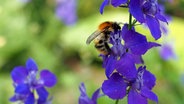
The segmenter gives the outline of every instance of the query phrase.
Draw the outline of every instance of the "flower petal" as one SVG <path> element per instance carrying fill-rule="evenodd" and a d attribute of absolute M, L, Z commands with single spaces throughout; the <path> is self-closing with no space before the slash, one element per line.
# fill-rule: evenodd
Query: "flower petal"
<path fill-rule="evenodd" d="M 127 36 L 127 32 L 129 31 L 128 26 L 128 24 L 126 24 L 122 27 L 122 31 L 121 32 L 123 40 L 125 40 Z"/>
<path fill-rule="evenodd" d="M 154 42 L 148 42 L 148 49 L 150 49 L 154 47 L 158 47 L 162 45 L 159 44 Z"/>
<path fill-rule="evenodd" d="M 25 67 L 21 66 L 17 66 L 19 67 L 16 67 L 12 70 L 11 75 L 12 78 L 15 83 L 23 83 L 26 79 L 28 75 L 28 73 Z"/>
<path fill-rule="evenodd" d="M 42 70 L 40 73 L 40 80 L 42 80 L 43 81 L 45 86 L 49 87 L 53 87 L 57 82 L 57 78 L 56 77 L 53 73 L 48 70 L 44 69 L 46 70 Z"/>
<path fill-rule="evenodd" d="M 134 17 L 135 19 L 141 23 L 145 22 L 145 20 L 143 12 L 141 6 L 141 0 L 130 0 L 129 9 L 130 7 L 129 11 Z"/>
<path fill-rule="evenodd" d="M 133 27 L 132 25 L 132 29 L 129 30 L 128 27 L 128 24 L 124 24 L 123 28 L 122 26 L 121 34 L 124 41 L 127 37 L 127 32 L 131 31 L 130 30 L 135 31 L 134 25 Z"/>
<path fill-rule="evenodd" d="M 84 83 L 81 83 L 79 87 L 80 93 L 81 91 L 81 96 L 86 96 L 86 89 Z"/>
<path fill-rule="evenodd" d="M 150 89 L 151 90 L 155 85 L 155 83 L 156 79 L 154 75 L 147 70 L 146 71 L 146 67 L 139 66 L 141 67 L 138 68 L 138 72 L 142 70 L 144 70 L 143 77 L 143 85 Z"/>
<path fill-rule="evenodd" d="M 17 95 L 13 95 L 9 100 L 9 101 L 14 102 L 18 100 L 16 96 Z"/>
<path fill-rule="evenodd" d="M 139 94 L 140 93 L 136 92 L 137 91 L 132 89 L 129 91 L 128 98 L 128 104 L 147 104 L 147 99 Z"/>
<path fill-rule="evenodd" d="M 134 61 L 134 63 L 139 64 L 143 64 L 144 63 L 144 59 L 143 61 L 142 56 L 133 54 L 131 54 L 132 57 Z"/>
<path fill-rule="evenodd" d="M 88 97 L 86 93 L 86 89 L 84 83 L 81 83 L 79 87 L 80 91 L 79 104 L 94 104 L 94 102 Z"/>
<path fill-rule="evenodd" d="M 111 55 L 107 58 L 105 58 L 107 59 L 103 61 L 106 61 L 106 65 L 104 65 L 105 67 L 105 73 L 107 78 L 109 78 L 112 73 L 115 69 L 115 66 L 116 60 L 113 55 Z"/>
<path fill-rule="evenodd" d="M 105 1 L 101 4 L 100 9 L 100 13 L 103 14 L 103 9 L 104 11 L 105 6 L 109 5 L 109 0 L 103 0 Z"/>
<path fill-rule="evenodd" d="M 156 40 L 160 38 L 161 37 L 161 33 L 159 21 L 155 18 L 151 16 L 147 15 L 146 16 L 147 24 L 152 35 Z"/>
<path fill-rule="evenodd" d="M 125 82 L 124 81 L 123 77 L 118 74 L 120 73 L 113 73 L 111 77 L 107 80 L 104 81 L 102 85 L 102 90 L 104 94 L 113 99 L 121 99 L 126 96 L 126 88 L 127 86 Z"/>
<path fill-rule="evenodd" d="M 157 95 L 147 88 L 146 87 L 142 87 L 141 90 L 141 95 L 145 96 L 146 98 L 150 98 L 149 99 L 154 101 L 158 103 L 158 99 Z"/>
<path fill-rule="evenodd" d="M 100 88 L 98 89 L 94 92 L 92 96 L 92 100 L 95 102 L 97 102 L 97 100 L 100 96 Z"/>
<path fill-rule="evenodd" d="M 127 0 L 111 0 L 111 4 L 115 7 L 120 6 L 122 4 L 128 3 L 127 2 Z"/>
<path fill-rule="evenodd" d="M 46 102 L 49 95 L 49 94 L 45 88 L 43 87 L 41 87 L 35 90 L 37 91 L 39 97 L 38 100 L 38 104 L 44 104 Z"/>
<path fill-rule="evenodd" d="M 136 32 L 132 30 L 130 30 L 125 34 L 127 35 L 124 35 L 125 46 L 126 46 L 130 49 L 132 53 L 137 55 L 141 55 L 145 54 L 145 53 L 148 49 L 148 44 L 147 40 L 145 36 Z"/>
<path fill-rule="evenodd" d="M 15 89 L 15 93 L 26 95 L 30 93 L 31 93 L 30 90 L 30 88 L 28 84 L 18 84 Z"/>
<path fill-rule="evenodd" d="M 14 93 L 16 94 L 12 96 L 9 100 L 9 101 L 13 102 L 18 101 L 24 101 L 25 100 L 27 96 L 25 95 L 20 94 L 16 93 Z"/>
<path fill-rule="evenodd" d="M 122 57 L 121 56 L 126 53 L 126 49 L 124 45 L 121 44 L 121 40 L 118 44 L 113 44 L 112 49 L 111 47 L 111 51 L 114 55 Z"/>
<path fill-rule="evenodd" d="M 31 58 L 29 58 L 26 62 L 26 67 L 28 71 L 28 72 L 33 71 L 38 71 L 38 68 L 36 62 Z"/>
<path fill-rule="evenodd" d="M 32 93 L 31 92 L 25 101 L 25 103 L 23 104 L 34 104 L 35 102 L 34 94 Z"/>
<path fill-rule="evenodd" d="M 157 15 L 156 13 L 156 18 L 162 21 L 163 22 L 167 23 L 168 25 L 168 22 L 166 18 L 162 15 L 158 13 Z"/>
<path fill-rule="evenodd" d="M 131 54 L 127 54 L 129 53 L 125 54 L 123 57 L 122 56 L 120 60 L 116 62 L 116 70 L 120 73 L 125 77 L 130 80 L 136 78 L 137 71 L 136 70 L 135 64 L 131 56 Z"/>

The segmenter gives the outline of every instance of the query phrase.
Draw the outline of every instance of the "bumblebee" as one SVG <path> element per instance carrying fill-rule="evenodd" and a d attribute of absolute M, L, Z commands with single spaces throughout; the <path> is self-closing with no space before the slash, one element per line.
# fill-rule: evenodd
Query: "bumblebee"
<path fill-rule="evenodd" d="M 95 47 L 100 53 L 104 55 L 108 55 L 111 51 L 110 46 L 108 44 L 110 40 L 110 34 L 113 32 L 120 30 L 121 28 L 118 23 L 114 22 L 107 21 L 105 22 L 104 22 L 99 25 L 97 30 L 90 35 L 87 39 L 86 44 L 90 44 L 92 40 L 93 42 L 94 40 Z"/>

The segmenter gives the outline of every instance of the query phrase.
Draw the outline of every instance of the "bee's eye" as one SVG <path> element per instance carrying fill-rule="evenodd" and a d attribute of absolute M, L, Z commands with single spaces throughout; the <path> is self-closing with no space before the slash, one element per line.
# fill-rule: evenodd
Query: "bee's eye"
<path fill-rule="evenodd" d="M 105 34 L 110 34 L 111 31 L 105 31 Z"/>

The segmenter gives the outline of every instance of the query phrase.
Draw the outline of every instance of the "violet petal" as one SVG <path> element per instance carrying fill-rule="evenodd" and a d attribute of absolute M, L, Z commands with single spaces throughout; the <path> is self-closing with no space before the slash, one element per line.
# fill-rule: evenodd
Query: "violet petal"
<path fill-rule="evenodd" d="M 109 5 L 109 0 L 103 0 L 105 1 L 101 4 L 100 8 L 100 12 L 102 15 L 105 7 L 105 6 Z"/>
<path fill-rule="evenodd" d="M 147 15 L 146 16 L 147 24 L 153 37 L 157 40 L 158 39 L 161 37 L 161 33 L 159 21 L 155 18 L 151 16 Z"/>
<path fill-rule="evenodd" d="M 126 96 L 126 88 L 127 86 L 125 82 L 124 81 L 123 77 L 118 74 L 120 73 L 113 73 L 111 77 L 107 80 L 104 81 L 102 85 L 102 90 L 104 94 L 113 99 L 121 99 Z"/>
<path fill-rule="evenodd" d="M 130 7 L 129 11 L 134 17 L 135 18 L 141 23 L 145 22 L 145 20 L 143 12 L 141 6 L 140 2 L 141 3 L 140 1 L 142 0 L 130 0 L 129 9 Z"/>
<path fill-rule="evenodd" d="M 28 75 L 28 73 L 25 67 L 21 66 L 17 66 L 19 67 L 16 67 L 12 70 L 11 75 L 12 78 L 15 83 L 21 83 L 25 82 L 26 79 Z"/>
<path fill-rule="evenodd" d="M 46 70 L 42 70 L 40 73 L 40 80 L 42 80 L 43 81 L 45 86 L 49 87 L 53 87 L 57 82 L 57 78 L 56 77 L 53 73 L 48 70 L 44 69 Z"/>
<path fill-rule="evenodd" d="M 135 64 L 131 56 L 131 54 L 127 54 L 129 53 L 125 54 L 123 57 L 122 56 L 120 60 L 116 62 L 116 70 L 120 73 L 125 77 L 130 80 L 136 78 L 137 71 L 136 70 Z"/>
<path fill-rule="evenodd" d="M 26 62 L 26 67 L 28 71 L 28 72 L 33 71 L 38 71 L 38 68 L 36 62 L 31 58 L 29 58 Z"/>

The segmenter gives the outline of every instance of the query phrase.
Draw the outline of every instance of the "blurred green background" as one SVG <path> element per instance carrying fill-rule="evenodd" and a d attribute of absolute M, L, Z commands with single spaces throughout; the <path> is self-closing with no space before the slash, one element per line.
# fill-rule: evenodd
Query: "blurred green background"
<path fill-rule="evenodd" d="M 56 17 L 55 10 L 57 3 L 53 0 L 32 0 L 31 2 L 25 3 L 21 2 L 21 0 L 1 0 L 0 3 L 0 104 L 14 104 L 9 102 L 9 98 L 14 94 L 10 73 L 14 66 L 25 65 L 26 60 L 31 57 L 36 61 L 40 69 L 49 69 L 57 75 L 58 81 L 57 85 L 51 89 L 49 89 L 51 97 L 54 95 L 53 104 L 77 104 L 78 102 L 79 92 L 78 87 L 81 82 L 85 83 L 87 91 L 90 96 L 96 89 L 100 87 L 103 82 L 106 78 L 102 66 L 102 61 L 93 45 L 86 45 L 85 41 L 90 34 L 96 29 L 99 23 L 109 20 L 109 21 L 128 22 L 128 17 L 127 10 L 120 8 L 106 7 L 103 16 L 99 12 L 99 8 L 103 0 L 89 0 L 91 1 L 81 0 L 77 0 L 77 12 L 78 20 L 74 25 L 68 26 L 66 25 Z M 160 57 L 158 52 L 159 48 L 155 48 L 146 53 L 143 57 L 148 70 L 155 74 L 157 80 L 155 88 L 153 89 L 159 97 L 159 104 L 184 104 L 184 40 L 183 42 L 184 34 L 183 30 L 184 28 L 184 0 L 173 0 L 173 2 L 165 4 L 167 13 L 172 16 L 172 20 L 168 26 L 169 28 L 169 36 L 164 36 L 157 41 L 161 44 L 166 41 L 171 42 L 174 46 L 173 48 L 178 58 L 176 59 L 165 61 Z M 138 26 L 137 31 L 148 35 L 146 35 L 150 41 L 154 41 L 149 32 L 144 27 Z M 98 100 L 99 104 L 112 104 L 115 102 L 105 97 L 103 97 Z M 118 104 L 122 104 L 127 101 L 125 99 Z"/>

